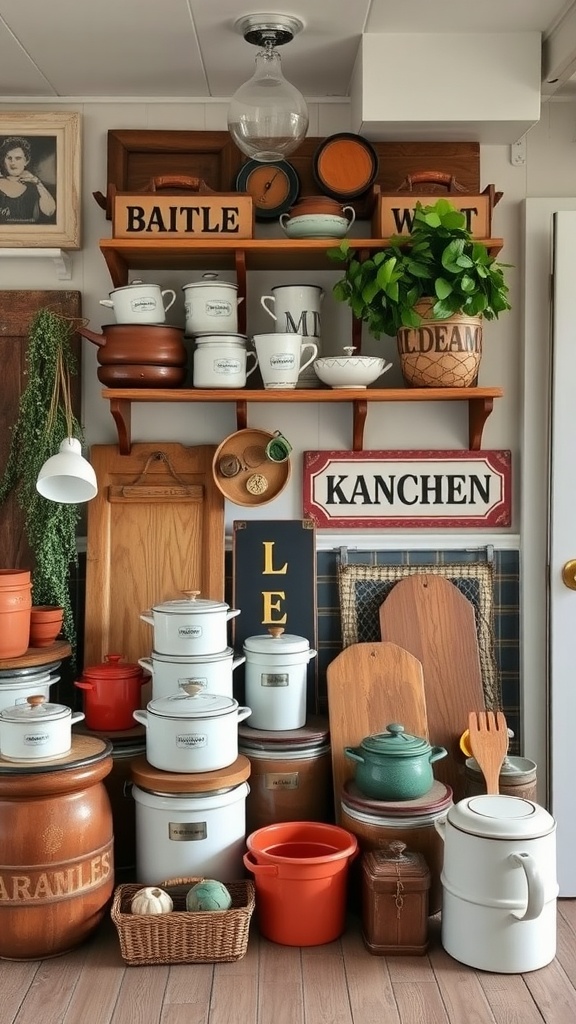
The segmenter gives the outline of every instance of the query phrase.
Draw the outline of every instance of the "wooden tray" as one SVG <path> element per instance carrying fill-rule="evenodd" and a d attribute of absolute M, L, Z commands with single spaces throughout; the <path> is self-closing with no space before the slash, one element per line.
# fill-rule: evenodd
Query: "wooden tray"
<path fill-rule="evenodd" d="M 89 504 L 87 515 L 86 609 L 85 616 L 85 665 L 100 664 L 110 652 L 120 653 L 131 664 L 149 654 L 153 646 L 152 628 L 140 619 L 140 614 L 153 604 L 179 597 L 184 590 L 198 590 L 203 597 L 221 601 L 224 596 L 224 501 L 213 480 L 211 469 L 214 445 L 187 448 L 177 443 L 153 442 L 132 444 L 130 454 L 121 455 L 116 445 L 95 445 L 89 455 L 98 480 L 98 495 Z"/>
<path fill-rule="evenodd" d="M 276 498 L 285 488 L 290 477 L 291 469 L 290 459 L 282 463 L 276 463 L 268 459 L 265 452 L 266 445 L 274 438 L 273 434 L 263 430 L 246 428 L 229 435 L 216 450 L 213 460 L 213 473 L 215 484 L 226 498 L 237 505 L 253 507 L 267 504 Z M 235 476 L 226 476 L 220 471 L 226 460 L 237 458 L 242 467 Z M 262 492 L 251 493 L 249 488 L 255 476 L 263 478 L 267 486 Z"/>

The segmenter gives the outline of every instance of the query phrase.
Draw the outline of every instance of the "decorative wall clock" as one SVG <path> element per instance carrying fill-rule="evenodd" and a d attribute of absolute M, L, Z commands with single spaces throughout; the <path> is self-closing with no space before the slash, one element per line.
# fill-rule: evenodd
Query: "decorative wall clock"
<path fill-rule="evenodd" d="M 297 199 L 300 188 L 300 180 L 294 168 L 286 161 L 265 163 L 250 160 L 242 166 L 237 176 L 235 186 L 238 192 L 247 192 L 252 196 L 256 220 L 277 219 L 281 214 L 287 212 Z"/>

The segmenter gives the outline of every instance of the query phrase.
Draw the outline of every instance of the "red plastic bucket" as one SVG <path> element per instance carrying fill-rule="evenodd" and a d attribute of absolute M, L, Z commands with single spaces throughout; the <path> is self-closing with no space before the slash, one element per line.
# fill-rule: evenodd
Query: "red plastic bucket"
<path fill-rule="evenodd" d="M 322 823 L 302 821 L 275 824 L 257 830 L 248 836 L 244 864 L 255 876 L 256 904 L 260 930 L 265 937 L 280 944 L 295 946 L 319 945 L 333 941 L 341 935 L 345 927 L 348 866 L 359 850 L 357 840 L 353 834 L 337 826 Z"/>

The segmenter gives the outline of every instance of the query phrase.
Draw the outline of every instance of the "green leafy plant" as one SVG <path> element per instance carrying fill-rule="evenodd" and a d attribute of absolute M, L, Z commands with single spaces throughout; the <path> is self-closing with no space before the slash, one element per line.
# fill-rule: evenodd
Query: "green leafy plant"
<path fill-rule="evenodd" d="M 339 247 L 328 251 L 330 259 L 346 264 L 344 277 L 334 285 L 333 292 L 338 300 L 348 303 L 355 317 L 365 322 L 371 334 L 378 339 L 383 334 L 395 335 L 400 327 L 419 327 L 423 319 L 416 306 L 424 298 L 434 299 L 429 315 L 435 319 L 444 319 L 458 313 L 494 319 L 510 307 L 504 273 L 505 264 L 498 263 L 484 244 L 474 240 L 466 225 L 465 215 L 454 208 L 448 200 L 440 199 L 428 207 L 417 202 L 410 236 L 394 235 L 387 246 L 375 252 L 365 259 L 361 260 L 348 239 L 344 239 Z"/>
<path fill-rule="evenodd" d="M 77 372 L 76 360 L 71 347 L 71 338 L 76 329 L 75 322 L 45 308 L 38 311 L 31 322 L 26 359 L 26 385 L 20 396 L 17 422 L 13 425 L 8 459 L 0 483 L 0 503 L 13 491 L 23 512 L 25 532 L 35 563 L 32 569 L 32 604 L 58 605 L 64 609 L 63 634 L 71 645 L 73 661 L 76 648 L 76 632 L 70 592 L 70 570 L 78 561 L 76 535 L 81 512 L 78 505 L 57 503 L 41 496 L 36 489 L 36 481 L 41 467 L 48 458 L 56 453 L 63 439 L 72 435 L 82 440 L 81 427 L 71 410 L 70 393 L 70 377 Z"/>

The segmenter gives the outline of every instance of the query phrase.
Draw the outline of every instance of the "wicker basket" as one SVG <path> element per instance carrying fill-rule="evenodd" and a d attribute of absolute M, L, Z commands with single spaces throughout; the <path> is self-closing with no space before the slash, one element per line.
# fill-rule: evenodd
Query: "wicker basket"
<path fill-rule="evenodd" d="M 118 931 L 122 957 L 128 965 L 136 965 L 212 963 L 236 961 L 244 956 L 247 949 L 250 921 L 255 906 L 254 885 L 250 880 L 244 880 L 225 883 L 232 898 L 232 906 L 229 910 L 193 912 L 186 911 L 186 894 L 191 887 L 202 879 L 198 877 L 170 879 L 158 885 L 172 896 L 174 908 L 170 913 L 158 915 L 133 914 L 130 909 L 132 898 L 143 884 L 121 884 L 115 890 L 111 910 L 111 917 Z"/>

